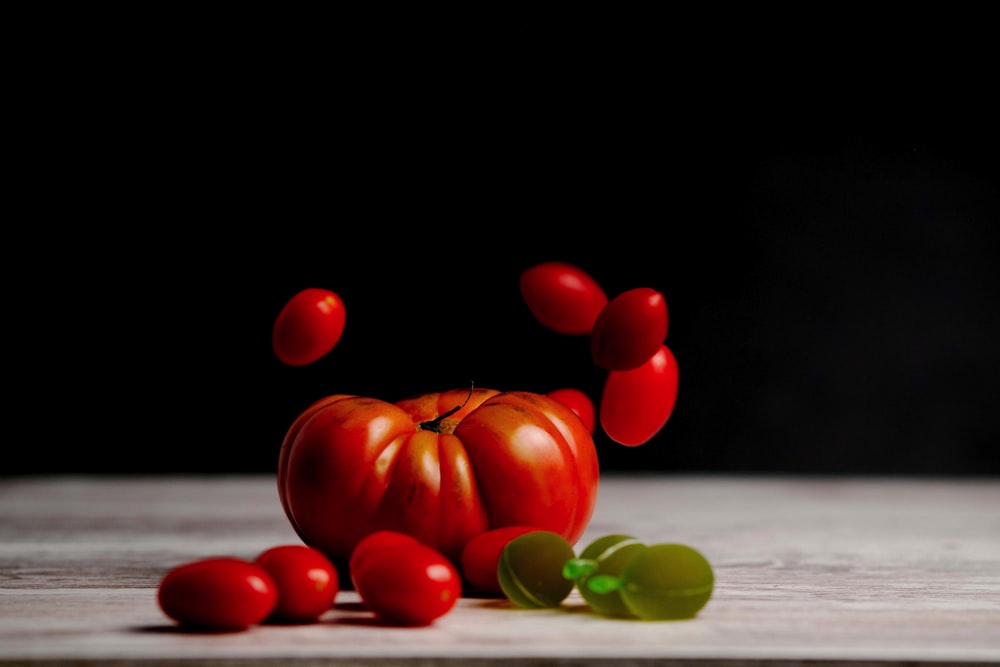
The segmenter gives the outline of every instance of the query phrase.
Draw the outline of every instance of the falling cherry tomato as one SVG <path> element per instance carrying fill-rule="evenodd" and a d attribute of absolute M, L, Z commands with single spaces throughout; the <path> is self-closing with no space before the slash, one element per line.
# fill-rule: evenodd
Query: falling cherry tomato
<path fill-rule="evenodd" d="M 314 362 L 329 353 L 341 338 L 345 325 L 346 313 L 343 301 L 334 291 L 318 288 L 306 288 L 296 294 L 283 306 L 274 323 L 272 331 L 272 347 L 279 360 L 290 366 L 303 366 Z"/>
<path fill-rule="evenodd" d="M 331 608 L 339 591 L 338 575 L 334 566 L 321 552 L 306 545 L 288 544 L 271 547 L 258 555 L 254 562 L 266 569 L 276 582 L 278 591 L 278 602 L 268 619 L 281 623 L 307 623 L 316 621 L 320 616 Z"/>
<path fill-rule="evenodd" d="M 665 345 L 661 345 L 658 351 L 646 362 L 636 369 L 620 371 L 609 371 L 603 390 L 599 410 L 600 422 L 607 435 L 617 443 L 628 446 L 638 446 L 648 441 L 659 432 L 671 416 L 677 397 L 679 375 L 676 361 L 672 353 Z"/>
<path fill-rule="evenodd" d="M 596 424 L 596 411 L 593 402 L 587 394 L 578 389 L 566 387 L 554 390 L 547 393 L 546 395 L 556 400 L 571 409 L 581 419 L 591 435 L 593 435 Z"/>
<path fill-rule="evenodd" d="M 641 287 L 623 292 L 608 302 L 597 317 L 591 333 L 591 350 L 593 361 L 597 366 L 610 370 L 631 370 L 640 366 L 653 356 L 665 340 L 668 328 L 667 304 L 663 294 L 651 288 Z"/>
<path fill-rule="evenodd" d="M 523 271 L 520 277 L 520 289 L 523 299 L 536 320 L 544 326 L 558 333 L 569 335 L 585 335 L 589 334 L 596 318 L 608 300 L 604 291 L 591 276 L 577 266 L 564 262 L 550 261 L 535 265 Z"/>

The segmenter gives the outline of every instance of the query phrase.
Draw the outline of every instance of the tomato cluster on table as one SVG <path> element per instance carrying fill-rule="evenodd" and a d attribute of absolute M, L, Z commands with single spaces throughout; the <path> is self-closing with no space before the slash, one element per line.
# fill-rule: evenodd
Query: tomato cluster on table
<path fill-rule="evenodd" d="M 450 611 L 464 592 L 508 598 L 518 606 L 557 606 L 575 584 L 594 609 L 610 616 L 658 617 L 624 592 L 635 588 L 676 598 L 676 582 L 648 583 L 685 558 L 640 545 L 595 552 L 596 546 L 576 557 L 573 548 L 588 526 L 596 503 L 600 472 L 593 436 L 598 423 L 612 441 L 630 447 L 646 444 L 661 430 L 673 412 L 678 388 L 678 364 L 667 346 L 668 316 L 665 295 L 649 287 L 637 287 L 610 298 L 590 275 L 573 264 L 553 261 L 534 265 L 521 273 L 519 292 L 537 322 L 561 335 L 590 337 L 590 362 L 607 373 L 598 408 L 584 391 L 569 386 L 542 393 L 473 387 L 420 395 L 393 402 L 348 394 L 328 395 L 309 404 L 290 425 L 279 451 L 276 475 L 281 506 L 303 545 L 280 545 L 251 560 L 217 556 L 181 565 L 166 573 L 157 594 L 163 613 L 185 626 L 237 631 L 261 623 L 312 623 L 332 607 L 342 583 L 351 585 L 378 620 L 395 625 L 426 625 Z M 347 322 L 344 301 L 332 290 L 312 287 L 293 295 L 276 316 L 271 336 L 275 356 L 287 366 L 307 366 L 333 351 Z M 641 547 L 648 563 L 625 572 L 613 568 L 623 553 Z M 622 604 L 618 614 L 607 611 L 610 597 Z"/>
<path fill-rule="evenodd" d="M 165 615 L 187 627 L 223 631 L 241 630 L 266 621 L 274 623 L 306 623 L 314 621 L 331 608 L 340 589 L 339 576 L 334 566 L 321 552 L 306 545 L 288 544 L 270 547 L 251 560 L 230 556 L 207 557 L 179 565 L 168 571 L 158 586 L 158 604 Z"/>
<path fill-rule="evenodd" d="M 506 541 L 497 560 L 497 580 L 502 591 L 514 605 L 527 608 L 558 608 L 576 586 L 592 610 L 605 616 L 646 620 L 677 620 L 693 618 L 709 600 L 714 588 L 714 573 L 710 564 L 700 552 L 685 544 L 669 543 L 646 545 L 629 535 L 606 535 L 593 540 L 577 558 L 571 544 L 555 532 L 535 530 L 526 532 Z"/>

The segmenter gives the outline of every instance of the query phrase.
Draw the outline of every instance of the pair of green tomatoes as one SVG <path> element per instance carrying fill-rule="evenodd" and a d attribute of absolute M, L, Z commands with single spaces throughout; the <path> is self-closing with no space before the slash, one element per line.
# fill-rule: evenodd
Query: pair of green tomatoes
<path fill-rule="evenodd" d="M 593 610 L 607 616 L 653 620 L 675 620 L 693 618 L 708 602 L 714 587 L 714 575 L 711 565 L 701 553 L 687 545 L 672 543 L 646 545 L 630 535 L 606 535 L 595 540 L 576 556 L 571 545 L 560 535 L 547 531 L 532 531 L 512 539 L 504 548 L 497 565 L 498 580 L 506 596 L 517 606 L 531 608 L 558 607 L 575 586 Z"/>

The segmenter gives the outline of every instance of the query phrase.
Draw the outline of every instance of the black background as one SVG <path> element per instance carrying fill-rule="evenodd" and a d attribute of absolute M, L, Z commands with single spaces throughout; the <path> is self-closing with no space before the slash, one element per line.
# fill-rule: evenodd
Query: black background
<path fill-rule="evenodd" d="M 61 16 L 28 26 L 9 134 L 18 147 L 6 243 L 7 451 L 0 473 L 232 473 L 273 471 L 284 430 L 308 403 L 330 393 L 352 393 L 388 399 L 470 385 L 542 392 L 575 385 L 598 401 L 604 374 L 590 363 L 586 339 L 553 334 L 534 321 L 518 294 L 519 273 L 542 260 L 568 260 L 590 273 L 610 296 L 643 285 L 665 293 L 671 318 L 667 341 L 682 371 L 674 416 L 652 442 L 630 449 L 595 435 L 604 470 L 997 475 L 1000 249 L 991 37 L 981 16 L 578 14 L 507 9 L 506 13 L 342 16 L 129 16 L 113 29 L 100 18 Z M 333 289 L 347 305 L 346 333 L 331 354 L 306 368 L 284 367 L 271 353 L 271 324 L 284 302 L 305 286 Z"/>

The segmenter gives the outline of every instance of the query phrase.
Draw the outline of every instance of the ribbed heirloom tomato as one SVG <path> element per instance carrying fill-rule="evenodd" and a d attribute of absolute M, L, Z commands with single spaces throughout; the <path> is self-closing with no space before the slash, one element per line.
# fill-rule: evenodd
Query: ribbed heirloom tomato
<path fill-rule="evenodd" d="M 331 395 L 309 405 L 289 427 L 280 450 L 277 473 L 279 499 L 289 521 L 302 540 L 342 565 L 362 538 L 381 529 L 405 533 L 436 549 L 458 565 L 464 545 L 473 537 L 490 529 L 510 525 L 529 525 L 556 532 L 574 544 L 585 531 L 595 507 L 600 471 L 593 438 L 581 420 L 566 405 L 546 396 L 530 392 L 478 388 L 432 393 L 392 403 L 373 398 L 344 395 Z"/>

